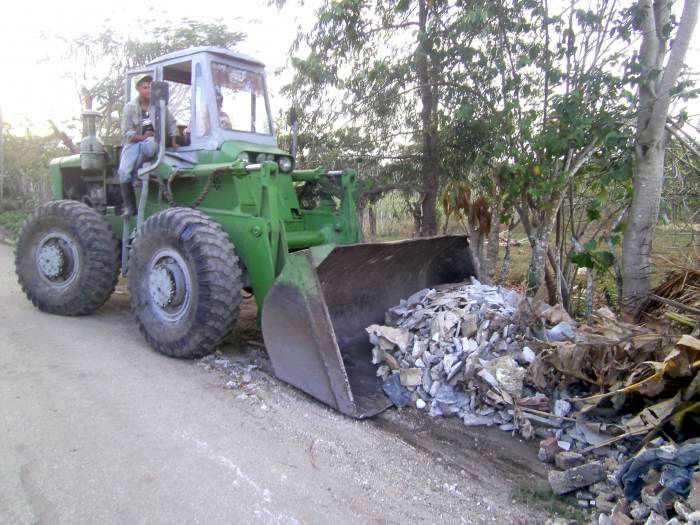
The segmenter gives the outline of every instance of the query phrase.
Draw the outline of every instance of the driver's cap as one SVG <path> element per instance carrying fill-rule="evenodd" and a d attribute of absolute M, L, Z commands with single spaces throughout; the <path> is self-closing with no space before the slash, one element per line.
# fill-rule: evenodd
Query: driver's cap
<path fill-rule="evenodd" d="M 148 74 L 140 74 L 135 77 L 135 86 L 138 87 L 141 83 L 146 82 L 152 82 L 153 78 L 152 75 Z"/>

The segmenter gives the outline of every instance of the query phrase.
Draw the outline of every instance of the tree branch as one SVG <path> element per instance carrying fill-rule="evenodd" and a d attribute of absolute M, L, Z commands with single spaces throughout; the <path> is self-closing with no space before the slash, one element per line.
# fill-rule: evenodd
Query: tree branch
<path fill-rule="evenodd" d="M 48 121 L 51 127 L 53 132 L 51 136 L 60 140 L 69 150 L 73 154 L 79 153 L 79 148 L 75 144 L 71 138 L 63 131 L 59 130 L 55 123 L 50 119 Z"/>
<path fill-rule="evenodd" d="M 645 131 L 646 138 L 653 140 L 661 137 L 666 120 L 670 103 L 670 92 L 677 82 L 693 33 L 697 19 L 699 0 L 686 0 L 683 9 L 671 52 L 660 83 L 652 109 L 650 121 Z"/>

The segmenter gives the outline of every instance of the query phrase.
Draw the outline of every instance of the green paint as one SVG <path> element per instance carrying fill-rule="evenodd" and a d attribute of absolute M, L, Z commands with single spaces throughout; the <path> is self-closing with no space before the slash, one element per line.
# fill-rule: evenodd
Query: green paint
<path fill-rule="evenodd" d="M 243 265 L 248 272 L 257 303 L 260 309 L 267 293 L 290 259 L 289 251 L 327 245 L 327 254 L 334 245 L 358 243 L 362 240 L 354 198 L 356 175 L 351 170 L 329 176 L 324 168 L 281 173 L 275 161 L 265 161 L 256 169 L 247 172 L 244 162 L 238 159 L 240 152 L 248 152 L 253 161 L 258 154 L 289 155 L 278 148 L 239 141 L 226 141 L 218 150 L 197 152 L 198 164 L 190 168 L 174 169 L 164 163 L 159 166 L 149 188 L 149 197 L 145 212 L 146 218 L 170 206 L 162 190 L 169 181 L 174 201 L 181 206 L 188 206 L 201 195 L 211 176 L 210 190 L 197 208 L 222 226 L 228 235 Z M 295 189 L 295 183 L 320 180 L 326 177 L 338 178 L 342 189 L 342 198 L 339 205 L 328 199 L 312 210 L 301 209 Z M 51 187 L 54 200 L 64 198 L 63 170 L 80 168 L 79 155 L 53 160 L 50 166 Z M 122 219 L 114 213 L 114 207 L 108 207 L 105 214 L 117 237 L 121 239 Z M 117 165 L 113 163 L 107 169 L 107 184 L 113 184 Z"/>

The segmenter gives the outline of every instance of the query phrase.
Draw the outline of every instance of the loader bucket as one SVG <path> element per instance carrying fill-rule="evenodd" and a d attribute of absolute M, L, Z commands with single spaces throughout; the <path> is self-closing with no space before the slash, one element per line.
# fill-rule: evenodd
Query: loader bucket
<path fill-rule="evenodd" d="M 357 418 L 371 417 L 392 404 L 382 389 L 382 380 L 376 376 L 376 365 L 371 364 L 371 346 L 365 328 L 374 323 L 383 324 L 386 310 L 419 290 L 440 284 L 462 282 L 475 273 L 467 239 L 461 235 L 389 243 L 340 246 L 324 245 L 289 254 L 285 267 L 269 291 L 262 309 L 262 328 L 265 344 L 276 376 L 345 414 Z"/>

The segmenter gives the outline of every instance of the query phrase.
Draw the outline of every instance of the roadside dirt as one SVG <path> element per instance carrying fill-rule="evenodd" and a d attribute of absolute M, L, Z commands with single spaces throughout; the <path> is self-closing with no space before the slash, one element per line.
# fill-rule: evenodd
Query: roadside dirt
<path fill-rule="evenodd" d="M 533 445 L 492 429 L 467 429 L 456 421 L 431 419 L 412 410 L 390 410 L 372 420 L 356 421 L 341 415 L 273 377 L 255 321 L 252 300 L 245 301 L 240 327 L 216 358 L 228 369 L 203 362 L 168 359 L 149 349 L 136 329 L 123 285 L 97 314 L 79 319 L 51 316 L 35 311 L 15 282 L 11 247 L 0 246 L 0 427 L 0 523 L 83 523 L 88 522 L 165 523 L 458 523 L 541 524 L 548 518 L 542 508 L 513 499 L 518 487 L 540 483 L 544 475 Z"/>

